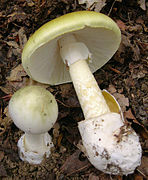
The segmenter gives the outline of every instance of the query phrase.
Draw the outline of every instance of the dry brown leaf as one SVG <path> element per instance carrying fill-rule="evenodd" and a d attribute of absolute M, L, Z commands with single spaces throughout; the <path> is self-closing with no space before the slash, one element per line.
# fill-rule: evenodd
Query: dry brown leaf
<path fill-rule="evenodd" d="M 129 110 L 124 112 L 124 117 L 128 119 L 136 119 L 131 110 L 130 108 Z"/>
<path fill-rule="evenodd" d="M 89 176 L 89 179 L 87 180 L 122 180 L 122 177 L 120 176 L 113 176 L 113 177 L 107 174 L 102 173 L 98 175 L 95 175 L 95 173 L 93 174 L 92 172 Z"/>
<path fill-rule="evenodd" d="M 139 171 L 143 173 L 142 174 L 146 177 L 144 178 L 148 178 L 148 157 L 144 156 L 142 158 L 141 164 L 138 168 Z"/>
<path fill-rule="evenodd" d="M 131 46 L 133 53 L 133 60 L 135 61 L 139 61 L 140 57 L 140 51 L 139 47 L 136 42 L 137 41 L 134 41 L 134 45 L 132 46 L 131 44 Z"/>
<path fill-rule="evenodd" d="M 86 7 L 89 8 L 95 3 L 99 1 L 97 0 L 78 0 L 78 3 L 81 4 L 85 4 L 86 2 Z"/>
<path fill-rule="evenodd" d="M 11 47 L 8 54 L 7 53 L 7 57 L 11 57 L 13 53 L 15 56 L 20 56 L 21 54 L 21 50 L 19 46 L 16 41 L 9 41 L 7 42 L 6 42 L 8 46 L 10 46 Z"/>
<path fill-rule="evenodd" d="M 125 31 L 127 27 L 126 26 L 124 22 L 119 19 L 117 20 L 116 21 L 116 22 L 119 27 L 122 31 Z"/>
<path fill-rule="evenodd" d="M 124 80 L 127 87 L 134 87 L 135 85 L 135 80 L 134 82 L 133 78 L 129 77 L 128 78 Z"/>
<path fill-rule="evenodd" d="M 7 41 L 9 42 L 5 42 L 9 45 L 7 46 L 14 47 L 15 49 L 19 48 L 19 44 L 18 46 L 17 42 L 13 41 Z"/>
<path fill-rule="evenodd" d="M 60 134 L 59 135 L 57 139 L 57 145 L 56 143 L 57 147 L 61 147 L 61 142 L 63 138 L 63 134 L 62 133 Z"/>
<path fill-rule="evenodd" d="M 3 163 L 1 161 L 0 168 L 0 175 L 1 179 L 2 177 L 6 177 L 7 175 L 7 173 Z"/>
<path fill-rule="evenodd" d="M 58 122 L 56 122 L 53 127 L 53 134 L 54 138 L 57 138 L 59 136 L 60 132 L 60 126 Z"/>
<path fill-rule="evenodd" d="M 6 94 L 11 94 L 13 92 L 12 89 L 12 88 L 5 86 L 7 87 L 4 87 L 0 86 L 1 91 L 2 91 Z"/>
<path fill-rule="evenodd" d="M 136 26 L 131 25 L 130 27 L 129 25 L 127 29 L 131 32 L 142 32 L 143 29 L 141 25 L 139 24 L 134 25 Z"/>
<path fill-rule="evenodd" d="M 114 59 L 122 64 L 124 64 L 124 57 L 122 57 L 122 54 L 125 53 L 126 49 L 126 47 L 130 47 L 131 46 L 129 41 L 127 37 L 124 35 L 122 35 L 122 39 L 119 47 L 115 55 L 114 54 Z"/>
<path fill-rule="evenodd" d="M 65 102 L 69 107 L 73 108 L 80 107 L 79 100 L 78 102 L 77 96 L 70 96 Z"/>
<path fill-rule="evenodd" d="M 135 130 L 140 134 L 143 139 L 148 139 L 148 130 L 143 126 L 145 125 L 140 124 L 136 119 L 133 120 L 133 124 L 134 122 L 136 127 L 133 129 L 137 129 Z"/>
<path fill-rule="evenodd" d="M 61 92 L 60 90 L 61 95 L 64 99 L 64 100 L 63 104 L 62 102 L 58 100 L 60 104 L 61 103 L 62 104 L 66 107 L 74 107 L 72 108 L 76 107 L 80 107 L 80 105 L 76 95 L 73 86 L 72 88 L 72 84 L 62 84 L 64 85 L 60 85 Z"/>
<path fill-rule="evenodd" d="M 97 176 L 92 174 L 92 173 L 89 175 L 89 179 L 87 180 L 99 180 L 101 179 Z"/>
<path fill-rule="evenodd" d="M 2 151 L 0 151 L 0 162 L 3 160 L 4 156 L 4 152 Z"/>
<path fill-rule="evenodd" d="M 134 179 L 135 180 L 143 180 L 143 176 L 141 175 L 135 174 Z"/>
<path fill-rule="evenodd" d="M 114 93 L 112 93 L 112 94 L 120 105 L 123 112 L 123 114 L 126 110 L 126 107 L 129 107 L 129 99 L 128 98 L 123 95 L 125 94 L 121 94 L 116 92 Z M 110 89 L 107 90 L 110 92 Z"/>
<path fill-rule="evenodd" d="M 98 1 L 95 5 L 95 10 L 96 12 L 100 12 L 102 9 L 106 4 L 106 0 L 98 0 Z"/>
<path fill-rule="evenodd" d="M 12 123 L 12 119 L 9 117 L 5 117 L 5 118 L 0 120 L 0 134 L 1 136 L 4 132 L 5 133 L 6 130 L 8 130 L 8 126 L 9 128 Z"/>
<path fill-rule="evenodd" d="M 62 84 L 64 85 L 60 85 L 61 92 L 61 96 L 64 98 L 70 97 L 68 96 L 72 93 L 70 93 L 72 88 L 72 84 Z"/>
<path fill-rule="evenodd" d="M 8 94 L 12 93 L 17 90 L 21 88 L 22 87 L 30 85 L 37 85 L 41 86 L 45 88 L 48 88 L 49 86 L 49 85 L 41 83 L 35 81 L 30 78 L 26 77 L 27 74 L 26 73 L 24 70 L 22 65 L 21 64 L 19 65 L 11 71 L 9 78 L 8 76 L 7 79 L 8 81 L 5 87 L 5 89 L 0 87 L 4 92 L 4 89 L 7 93 Z"/>
<path fill-rule="evenodd" d="M 27 18 L 27 14 L 23 12 L 14 12 L 14 13 L 7 15 L 8 21 L 8 23 L 10 23 L 16 20 L 20 22 L 26 19 Z"/>
<path fill-rule="evenodd" d="M 143 10 L 146 10 L 146 5 L 145 0 L 138 0 L 138 3 Z"/>
<path fill-rule="evenodd" d="M 131 34 L 127 33 L 125 34 L 127 35 L 122 34 L 122 39 L 119 47 L 117 52 L 116 53 L 114 57 L 114 59 L 122 64 L 124 64 L 124 60 L 126 57 L 127 56 L 123 57 L 122 58 L 122 54 L 124 54 L 128 51 L 131 51 L 132 55 L 133 53 L 132 57 L 133 61 L 138 61 L 140 58 L 140 50 L 135 40 L 133 45 L 130 40 L 130 39 L 132 36 Z"/>
<path fill-rule="evenodd" d="M 59 120 L 68 116 L 69 115 L 69 111 L 67 109 L 67 112 L 64 108 L 64 110 L 60 110 L 59 114 L 58 115 L 58 120 Z"/>
<path fill-rule="evenodd" d="M 148 130 L 143 126 L 145 125 L 143 125 L 137 121 L 132 112 L 130 108 L 129 110 L 124 112 L 124 117 L 128 119 L 132 120 L 134 128 L 136 131 L 137 132 L 140 134 L 143 139 L 148 139 Z"/>
<path fill-rule="evenodd" d="M 96 12 L 100 12 L 102 9 L 106 4 L 106 0 L 78 0 L 79 4 L 84 4 L 85 3 L 86 4 L 86 8 L 92 10 L 93 8 Z"/>
<path fill-rule="evenodd" d="M 8 105 L 4 110 L 4 114 L 9 118 L 10 118 L 8 110 Z"/>
<path fill-rule="evenodd" d="M 62 173 L 67 175 L 68 176 L 81 171 L 81 172 L 85 169 L 91 166 L 91 165 L 86 157 L 83 159 L 82 157 L 82 160 L 80 160 L 81 152 L 80 150 L 76 150 L 73 154 L 69 156 L 61 168 L 61 171 Z"/>
<path fill-rule="evenodd" d="M 136 20 L 136 23 L 141 24 L 143 25 L 144 23 L 144 21 L 140 15 Z"/>
<path fill-rule="evenodd" d="M 129 99 L 122 94 L 116 93 L 113 94 L 120 105 L 123 112 L 125 112 L 127 106 L 128 108 L 129 106 Z"/>
<path fill-rule="evenodd" d="M 22 81 L 22 77 L 23 77 L 27 75 L 23 68 L 21 64 L 19 65 L 11 71 L 9 78 L 8 76 L 7 79 L 9 81 L 18 81 L 16 82 Z"/>
<path fill-rule="evenodd" d="M 135 79 L 140 79 L 144 77 L 145 77 L 146 74 L 140 71 L 136 72 L 138 73 L 134 72 L 136 73 L 132 73 L 132 78 Z"/>
<path fill-rule="evenodd" d="M 40 83 L 35 81 L 30 78 L 26 77 L 26 74 L 22 66 L 23 65 L 20 65 L 16 67 L 16 68 L 12 70 L 10 75 L 11 76 L 7 77 L 7 81 L 8 80 L 3 88 L 3 86 L 0 86 L 0 89 L 6 94 L 10 94 L 11 96 L 14 92 L 23 87 L 31 85 L 36 85 L 41 86 L 45 88 L 49 88 L 49 85 Z M 51 90 L 50 91 L 51 93 Z"/>
<path fill-rule="evenodd" d="M 6 82 L 5 87 L 0 87 L 1 90 L 6 94 L 11 95 L 16 91 L 22 87 L 24 87 L 26 84 L 26 80 L 25 82 L 26 77 L 24 77 L 22 81 L 17 81 L 19 82 L 15 81 L 10 82 L 12 81 L 7 81 L 7 84 Z"/>
<path fill-rule="evenodd" d="M 31 0 L 27 0 L 27 5 L 30 7 L 32 7 L 36 4 Z"/>
<path fill-rule="evenodd" d="M 22 27 L 21 27 L 18 32 L 19 42 L 21 51 L 23 50 L 25 43 L 26 45 L 27 39 L 24 28 Z"/>
<path fill-rule="evenodd" d="M 110 84 L 108 90 L 111 94 L 118 92 L 117 91 L 114 85 Z"/>

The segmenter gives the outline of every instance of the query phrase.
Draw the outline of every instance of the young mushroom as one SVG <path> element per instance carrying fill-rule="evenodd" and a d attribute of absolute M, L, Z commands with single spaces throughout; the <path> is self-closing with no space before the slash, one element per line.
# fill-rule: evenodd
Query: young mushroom
<path fill-rule="evenodd" d="M 45 24 L 30 37 L 23 51 L 22 58 L 23 67 L 31 78 L 42 83 L 45 83 L 55 85 L 72 81 L 84 114 L 85 120 L 79 123 L 79 128 L 86 151 L 87 156 L 91 163 L 98 169 L 106 173 L 113 174 L 128 174 L 133 172 L 136 167 L 140 164 L 141 154 L 141 148 L 138 137 L 134 131 L 128 131 L 130 134 L 126 133 L 126 138 L 121 138 L 121 141 L 117 141 L 116 137 L 119 132 L 125 124 L 122 116 L 117 112 L 111 110 L 115 108 L 110 108 L 101 91 L 92 73 L 104 65 L 114 54 L 118 49 L 121 39 L 121 34 L 120 30 L 114 21 L 110 18 L 100 13 L 89 11 L 82 11 L 78 12 L 74 12 L 57 18 Z M 101 127 L 104 129 L 100 131 L 106 133 L 105 141 L 100 142 L 99 130 L 95 131 L 95 129 Z M 117 154 L 115 153 L 111 156 L 112 149 L 117 150 Z M 113 99 L 112 96 L 107 93 L 107 99 Z M 101 124 L 96 127 L 92 126 L 93 121 L 95 124 Z M 102 156 L 103 152 L 107 152 L 108 156 Z M 112 135 L 112 141 L 107 139 Z M 90 138 L 92 132 L 94 139 Z M 129 153 L 123 153 L 128 149 Z M 102 118 L 105 124 L 101 123 Z M 133 156 L 136 158 L 130 161 Z M 113 105 L 117 106 L 116 101 Z M 96 155 L 100 157 L 96 159 Z M 99 148 L 96 152 L 96 147 Z M 94 146 L 95 151 L 92 150 Z M 89 125 L 91 130 L 88 129 Z"/>
<path fill-rule="evenodd" d="M 40 164 L 42 161 L 44 156 L 48 158 L 51 152 L 51 147 L 53 147 L 53 143 L 52 142 L 51 137 L 48 133 L 48 132 L 53 126 L 57 119 L 58 113 L 58 108 L 57 103 L 53 95 L 48 91 L 42 87 L 38 86 L 27 86 L 25 87 L 20 89 L 16 92 L 14 94 L 10 100 L 9 105 L 8 107 L 10 116 L 12 119 L 15 125 L 20 129 L 26 133 L 19 139 L 18 144 L 20 158 L 24 161 L 26 161 L 32 164 Z"/>

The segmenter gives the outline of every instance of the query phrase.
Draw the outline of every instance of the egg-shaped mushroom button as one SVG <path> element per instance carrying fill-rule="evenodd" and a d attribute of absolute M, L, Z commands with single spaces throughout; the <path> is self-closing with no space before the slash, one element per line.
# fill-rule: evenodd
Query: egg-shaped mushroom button
<path fill-rule="evenodd" d="M 52 142 L 51 137 L 48 133 L 48 132 L 53 126 L 57 119 L 58 113 L 58 106 L 56 101 L 53 95 L 47 90 L 42 87 L 38 86 L 27 86 L 25 87 L 20 89 L 16 92 L 14 94 L 10 100 L 9 102 L 9 106 L 8 107 L 10 116 L 12 119 L 15 125 L 20 129 L 26 133 L 19 139 L 18 144 L 19 151 L 20 157 L 23 161 L 26 161 L 32 164 L 40 164 L 42 161 L 44 156 L 48 158 L 51 152 L 51 147 L 53 147 L 53 143 Z"/>

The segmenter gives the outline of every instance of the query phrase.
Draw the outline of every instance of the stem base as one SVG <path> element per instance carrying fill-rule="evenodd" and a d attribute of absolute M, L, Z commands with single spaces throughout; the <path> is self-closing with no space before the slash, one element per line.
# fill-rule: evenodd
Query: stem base
<path fill-rule="evenodd" d="M 139 140 L 139 138 L 135 132 L 123 122 L 121 117 L 120 114 L 111 112 L 91 119 L 84 119 L 86 120 L 78 122 L 78 127 L 81 135 L 83 144 L 86 150 L 86 154 L 91 164 L 99 170 L 105 172 L 103 173 L 118 175 L 127 175 L 133 173 L 136 167 L 140 165 L 141 161 L 142 151 L 141 146 Z"/>
<path fill-rule="evenodd" d="M 51 147 L 53 147 L 53 144 L 51 140 L 51 136 L 47 133 L 45 133 L 44 136 L 44 141 L 47 148 L 46 149 L 44 152 L 40 153 L 34 151 L 30 151 L 26 149 L 25 144 L 25 134 L 21 136 L 21 137 L 18 142 L 17 147 L 18 145 L 20 159 L 23 161 L 26 161 L 30 163 L 31 164 L 40 164 L 42 161 L 44 157 L 49 157 L 49 156 L 51 153 Z"/>

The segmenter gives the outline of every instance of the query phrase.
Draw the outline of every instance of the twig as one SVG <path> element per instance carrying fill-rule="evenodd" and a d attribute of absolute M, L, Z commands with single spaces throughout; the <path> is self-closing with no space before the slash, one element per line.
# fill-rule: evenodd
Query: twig
<path fill-rule="evenodd" d="M 117 0 L 114 0 L 111 7 L 109 11 L 108 16 L 110 16 L 111 12 L 116 1 Z"/>
<path fill-rule="evenodd" d="M 147 178 L 147 176 L 137 168 L 137 170 L 140 174 L 146 178 Z"/>
<path fill-rule="evenodd" d="M 113 71 L 118 74 L 122 74 L 121 73 L 120 71 L 116 69 L 111 67 L 110 65 L 109 68 Z"/>
<path fill-rule="evenodd" d="M 59 103 L 66 107 L 70 108 L 71 107 L 67 105 L 60 101 L 61 100 L 56 99 Z"/>
<path fill-rule="evenodd" d="M 4 101 L 11 100 L 9 99 L 13 96 L 10 94 L 2 97 L 0 97 L 0 99 L 6 100 Z"/>

